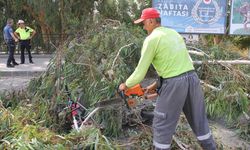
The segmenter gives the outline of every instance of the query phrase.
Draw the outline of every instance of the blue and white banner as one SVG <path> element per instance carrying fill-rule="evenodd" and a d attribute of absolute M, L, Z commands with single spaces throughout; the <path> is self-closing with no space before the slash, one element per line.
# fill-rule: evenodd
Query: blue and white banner
<path fill-rule="evenodd" d="M 170 27 L 181 33 L 209 33 L 224 34 L 226 29 L 226 16 L 227 0 L 153 0 L 153 7 L 160 11 L 161 16 L 162 26 Z"/>

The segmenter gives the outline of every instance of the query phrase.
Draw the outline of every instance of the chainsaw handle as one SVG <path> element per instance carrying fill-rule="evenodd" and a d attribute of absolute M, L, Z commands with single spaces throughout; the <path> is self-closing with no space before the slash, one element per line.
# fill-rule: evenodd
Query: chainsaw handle
<path fill-rule="evenodd" d="M 124 101 L 124 103 L 125 103 L 127 108 L 130 109 L 129 105 L 126 99 L 125 92 L 126 91 L 120 91 L 118 88 L 118 92 L 120 96 Z"/>
<path fill-rule="evenodd" d="M 121 98 L 124 98 L 122 99 L 126 98 L 125 95 L 125 91 L 124 90 L 120 90 L 119 88 L 119 84 L 117 87 L 117 92 Z"/>
<path fill-rule="evenodd" d="M 123 91 L 118 91 L 119 94 L 121 98 L 127 98 L 125 96 L 125 92 Z"/>
<path fill-rule="evenodd" d="M 158 95 L 158 93 L 154 93 L 146 95 L 145 94 L 145 99 L 155 99 Z"/>

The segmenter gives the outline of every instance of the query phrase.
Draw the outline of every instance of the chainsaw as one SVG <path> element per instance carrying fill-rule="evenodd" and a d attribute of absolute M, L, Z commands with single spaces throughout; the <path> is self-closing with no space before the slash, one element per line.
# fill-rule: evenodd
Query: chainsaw
<path fill-rule="evenodd" d="M 146 95 L 144 91 L 145 91 L 140 84 L 138 84 L 134 86 L 125 90 L 126 91 L 117 91 L 120 97 L 116 98 L 106 99 L 100 101 L 93 105 L 96 107 L 106 107 L 119 104 L 124 103 L 128 109 L 130 109 L 139 105 L 139 104 L 144 101 L 137 101 L 140 100 L 148 100 L 153 99 L 159 95 L 155 92 L 151 92 L 150 94 Z M 123 99 L 123 101 L 120 100 Z"/>
<path fill-rule="evenodd" d="M 155 99 L 153 98 L 157 97 L 157 93 L 152 93 L 148 95 L 146 95 L 144 91 L 145 91 L 140 84 L 138 84 L 134 86 L 130 88 L 129 88 L 123 92 L 123 91 L 120 93 L 123 100 L 126 105 L 126 109 L 123 110 L 123 125 L 128 124 L 126 125 L 133 126 L 139 123 L 142 123 L 148 120 L 152 120 L 153 116 L 153 112 L 155 101 L 151 99 Z"/>
<path fill-rule="evenodd" d="M 157 93 L 151 93 L 147 96 L 144 91 L 145 91 L 140 84 L 138 84 L 124 91 L 117 91 L 118 95 L 117 97 L 103 100 L 100 101 L 95 104 L 95 108 L 85 119 L 83 123 L 83 124 L 89 120 L 95 113 L 101 109 L 105 109 L 109 108 L 120 107 L 122 108 L 122 124 L 125 125 L 133 126 L 146 121 L 149 119 L 152 119 L 153 115 L 153 111 L 155 102 L 154 98 L 157 97 Z"/>

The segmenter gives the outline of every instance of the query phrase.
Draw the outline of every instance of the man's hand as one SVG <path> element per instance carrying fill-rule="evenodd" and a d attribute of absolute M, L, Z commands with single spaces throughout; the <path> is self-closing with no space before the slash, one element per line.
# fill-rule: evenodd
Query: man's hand
<path fill-rule="evenodd" d="M 158 94 L 156 90 L 157 86 L 157 82 L 155 82 L 153 83 L 145 88 L 144 87 L 145 99 L 155 99 L 158 95 Z"/>
<path fill-rule="evenodd" d="M 121 83 L 119 86 L 119 90 L 121 91 L 125 91 L 127 88 L 128 90 L 128 88 L 125 83 Z"/>
<path fill-rule="evenodd" d="M 21 38 L 14 33 L 11 33 L 11 35 L 15 42 L 18 42 L 19 40 Z"/>
<path fill-rule="evenodd" d="M 157 82 L 155 82 L 145 88 L 144 89 L 145 94 L 151 94 L 156 92 L 157 84 Z"/>

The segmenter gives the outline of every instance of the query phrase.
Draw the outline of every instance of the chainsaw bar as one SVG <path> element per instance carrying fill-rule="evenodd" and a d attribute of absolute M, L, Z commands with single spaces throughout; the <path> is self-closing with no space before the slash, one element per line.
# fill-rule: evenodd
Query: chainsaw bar
<path fill-rule="evenodd" d="M 124 104 L 124 101 L 120 98 L 112 98 L 108 99 L 105 99 L 98 102 L 93 105 L 96 107 L 106 107 L 111 106 Z"/>

